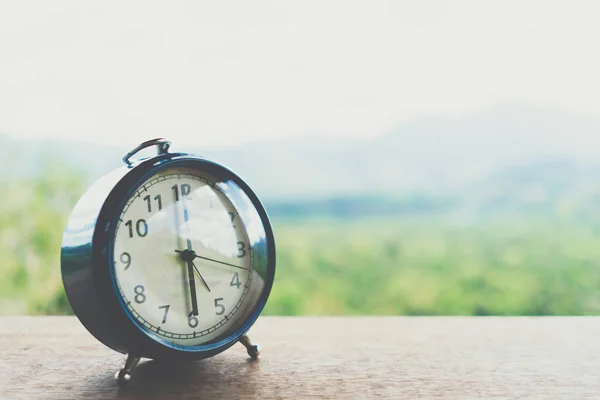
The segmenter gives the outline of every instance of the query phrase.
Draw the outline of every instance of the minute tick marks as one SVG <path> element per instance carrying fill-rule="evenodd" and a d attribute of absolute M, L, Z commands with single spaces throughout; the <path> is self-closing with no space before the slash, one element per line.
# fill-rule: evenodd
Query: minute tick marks
<path fill-rule="evenodd" d="M 78 202 L 65 231 L 61 256 L 63 280 L 66 292 L 74 311 L 85 327 L 97 338 L 109 347 L 136 350 L 128 355 L 125 365 L 116 375 L 120 383 L 126 383 L 131 377 L 130 373 L 141 357 L 179 361 L 213 356 L 238 341 L 245 346 L 250 356 L 254 358 L 259 354 L 245 334 L 261 312 L 271 289 L 275 268 L 273 234 L 263 206 L 254 193 L 237 174 L 217 162 L 189 153 L 169 153 L 170 142 L 162 138 L 147 141 L 134 148 L 122 158 L 126 166 L 112 172 L 96 183 Z M 81 294 L 84 287 L 96 287 L 99 301 L 92 301 Z M 157 156 L 144 158 L 134 157 L 141 149 L 156 146 Z M 81 235 L 80 226 L 93 227 L 93 236 L 86 238 Z M 83 245 L 71 246 L 76 241 Z"/>
<path fill-rule="evenodd" d="M 143 298 L 138 294 L 138 302 L 130 303 L 137 315 L 136 319 L 142 323 L 147 323 L 153 331 L 164 337 L 174 338 L 182 344 L 195 340 L 199 343 L 209 340 L 235 321 L 240 308 L 248 293 L 247 289 L 238 290 L 239 282 L 247 288 L 251 286 L 252 276 L 252 259 L 244 254 L 251 248 L 243 248 L 248 241 L 247 234 L 244 229 L 232 224 L 216 224 L 211 221 L 222 221 L 224 215 L 229 221 L 231 213 L 238 218 L 238 214 L 226 195 L 220 191 L 214 181 L 201 176 L 174 172 L 152 178 L 144 184 L 146 195 L 143 207 L 126 207 L 119 219 L 131 222 L 132 236 L 120 235 L 124 228 L 117 229 L 114 253 L 130 255 L 122 258 L 132 267 L 116 262 L 122 266 L 116 269 L 125 297 L 131 296 L 128 287 L 144 286 Z M 168 218 L 176 229 L 171 239 L 164 235 L 167 231 L 156 223 L 165 225 Z M 164 259 L 159 269 L 145 267 Z M 166 324 L 162 322 L 165 316 L 165 303 L 170 305 Z M 176 247 L 166 251 L 162 250 L 169 242 L 176 243 Z M 155 218 L 160 208 L 167 213 L 159 219 Z M 140 224 L 141 235 L 137 235 L 137 221 L 143 220 Z M 191 201 L 190 196 L 195 192 L 199 201 Z M 217 227 L 210 230 L 202 228 L 207 225 Z M 215 237 L 222 237 L 222 242 L 215 242 Z M 183 278 L 183 282 L 177 286 L 176 281 Z M 175 253 L 177 257 L 167 256 Z"/>

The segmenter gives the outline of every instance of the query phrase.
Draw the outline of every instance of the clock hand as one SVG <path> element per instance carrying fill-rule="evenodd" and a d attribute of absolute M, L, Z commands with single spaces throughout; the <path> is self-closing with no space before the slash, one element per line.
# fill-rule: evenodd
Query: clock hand
<path fill-rule="evenodd" d="M 193 258 L 198 258 L 209 261 L 229 266 L 241 269 L 248 270 L 248 271 L 251 269 L 244 267 L 217 260 L 199 255 L 193 251 L 187 254 L 191 254 L 188 256 L 193 256 Z M 188 251 L 186 250 L 182 251 L 178 250 L 174 251 L 181 254 Z"/>
<path fill-rule="evenodd" d="M 182 260 L 187 262 L 188 274 L 192 307 L 191 315 L 198 316 L 198 309 L 196 289 L 194 271 L 195 266 L 194 266 L 192 257 L 186 256 L 189 254 L 183 253 L 179 253 Z M 187 252 L 193 254 L 192 246 L 191 241 L 189 238 L 189 228 L 186 224 L 187 248 Z M 181 201 L 184 213 L 184 221 L 187 222 L 189 221 L 188 211 L 185 202 L 182 197 L 182 201 Z"/>
<path fill-rule="evenodd" d="M 197 273 L 207 290 L 210 292 L 212 291 L 198 269 L 193 262 L 193 260 L 196 256 L 194 250 L 187 249 L 182 251 L 180 250 L 175 250 L 179 255 L 181 260 L 187 263 L 188 269 L 188 274 L 192 274 L 191 275 L 190 281 L 194 281 L 194 289 L 195 287 L 195 280 L 193 274 L 193 270 Z M 192 294 L 192 302 L 194 305 L 195 294 L 195 290 L 189 289 Z"/>
<path fill-rule="evenodd" d="M 209 292 L 211 292 L 211 290 L 208 285 L 206 281 L 204 279 L 200 273 L 198 269 L 192 261 L 192 263 L 193 267 L 197 273 L 203 283 Z"/>
<path fill-rule="evenodd" d="M 195 257 L 198 258 L 213 262 L 229 266 L 246 270 L 250 271 L 249 270 L 249 269 L 244 267 L 220 261 L 206 257 L 201 256 L 196 254 Z"/>
<path fill-rule="evenodd" d="M 192 310 L 190 314 L 191 315 L 197 316 L 198 314 L 198 309 L 196 291 L 195 280 L 193 268 L 193 263 L 190 259 L 190 261 L 187 261 L 188 271 L 189 283 L 191 298 L 192 306 Z"/>

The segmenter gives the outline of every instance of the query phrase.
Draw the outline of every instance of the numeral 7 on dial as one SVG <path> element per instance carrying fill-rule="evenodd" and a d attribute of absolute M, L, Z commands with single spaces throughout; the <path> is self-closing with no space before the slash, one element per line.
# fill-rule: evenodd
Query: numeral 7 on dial
<path fill-rule="evenodd" d="M 165 306 L 161 306 L 157 307 L 160 309 L 164 309 L 164 315 L 162 320 L 162 324 L 166 323 L 167 319 L 167 317 L 170 305 L 163 305 Z"/>

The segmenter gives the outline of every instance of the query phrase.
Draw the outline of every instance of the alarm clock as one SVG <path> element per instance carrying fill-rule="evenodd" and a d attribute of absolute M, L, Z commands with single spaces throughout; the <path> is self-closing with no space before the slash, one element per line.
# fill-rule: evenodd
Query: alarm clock
<path fill-rule="evenodd" d="M 124 166 L 109 173 L 96 182 L 83 194 L 71 214 L 63 236 L 61 255 L 61 272 L 66 295 L 74 313 L 88 331 L 109 348 L 127 355 L 125 366 L 115 374 L 118 383 L 127 383 L 131 378 L 131 371 L 142 357 L 165 361 L 197 360 L 218 354 L 238 342 L 245 346 L 250 357 L 257 358 L 260 349 L 245 335 L 265 306 L 273 284 L 276 263 L 274 235 L 265 209 L 252 189 L 232 170 L 213 160 L 196 154 L 169 152 L 171 142 L 161 138 L 142 143 L 123 157 Z M 156 145 L 157 155 L 140 159 L 132 159 L 139 151 Z"/>

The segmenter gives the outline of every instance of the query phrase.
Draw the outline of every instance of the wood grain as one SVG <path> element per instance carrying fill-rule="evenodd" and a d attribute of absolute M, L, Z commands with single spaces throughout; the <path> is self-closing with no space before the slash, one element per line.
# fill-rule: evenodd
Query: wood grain
<path fill-rule="evenodd" d="M 375 397 L 408 398 L 510 399 L 521 398 L 600 399 L 600 317 L 522 318 L 416 317 L 325 317 L 321 318 L 261 317 L 249 335 L 263 347 L 258 361 L 249 360 L 242 346 L 237 346 L 211 359 L 178 365 L 165 365 L 145 360 L 133 371 L 133 379 L 129 387 L 120 390 L 113 380 L 114 373 L 122 366 L 125 357 L 106 348 L 89 335 L 74 317 L 0 317 L 0 398 L 44 398 L 67 399 L 100 398 L 184 398 L 188 399 L 245 398 L 371 398 Z"/>

